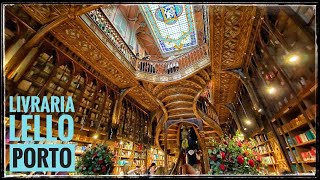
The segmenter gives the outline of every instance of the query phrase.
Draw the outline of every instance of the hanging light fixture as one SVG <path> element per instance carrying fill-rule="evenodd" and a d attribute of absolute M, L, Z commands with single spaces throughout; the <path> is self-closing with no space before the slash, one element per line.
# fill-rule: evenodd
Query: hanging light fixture
<path fill-rule="evenodd" d="M 251 125 L 252 123 L 250 119 L 248 117 L 244 107 L 239 97 L 238 96 L 238 100 L 245 114 L 246 118 L 244 121 L 247 125 Z"/>
<path fill-rule="evenodd" d="M 94 139 L 97 139 L 99 136 L 99 131 L 101 123 L 101 121 L 100 121 L 96 131 L 94 135 L 93 136 Z"/>

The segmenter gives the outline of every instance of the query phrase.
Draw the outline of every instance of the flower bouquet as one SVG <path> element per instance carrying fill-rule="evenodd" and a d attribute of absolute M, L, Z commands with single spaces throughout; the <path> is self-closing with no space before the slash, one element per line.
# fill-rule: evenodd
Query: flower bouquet
<path fill-rule="evenodd" d="M 264 175 L 263 171 L 266 167 L 262 162 L 261 156 L 253 150 L 253 146 L 256 144 L 254 140 L 250 138 L 250 142 L 241 138 L 241 134 L 238 130 L 236 134 L 231 140 L 229 137 L 222 138 L 221 142 L 217 142 L 212 140 L 211 141 L 213 148 L 208 150 L 210 166 L 212 174 L 245 174 Z"/>
<path fill-rule="evenodd" d="M 106 146 L 102 145 L 98 145 L 95 147 L 88 148 L 77 162 L 76 165 L 76 171 L 82 174 L 87 175 L 109 175 L 112 171 L 113 170 L 114 156 L 110 149 Z"/>

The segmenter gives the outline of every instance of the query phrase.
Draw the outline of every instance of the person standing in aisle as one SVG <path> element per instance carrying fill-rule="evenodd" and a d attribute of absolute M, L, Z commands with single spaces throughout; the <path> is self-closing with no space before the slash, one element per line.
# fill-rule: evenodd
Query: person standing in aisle
<path fill-rule="evenodd" d="M 148 169 L 147 172 L 148 175 L 154 175 L 157 169 L 156 164 L 154 163 L 152 163 Z"/>
<path fill-rule="evenodd" d="M 140 168 L 140 175 L 147 175 L 146 170 L 146 168 L 143 164 Z"/>

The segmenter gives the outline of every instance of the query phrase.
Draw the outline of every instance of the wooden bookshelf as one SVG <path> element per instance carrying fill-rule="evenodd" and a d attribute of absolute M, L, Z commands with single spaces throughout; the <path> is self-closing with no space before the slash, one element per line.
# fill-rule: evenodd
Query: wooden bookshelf
<path fill-rule="evenodd" d="M 308 103 L 312 105 L 306 107 L 302 113 L 299 108 L 299 110 L 290 112 L 289 114 L 284 115 L 277 121 L 278 129 L 279 134 L 284 138 L 287 145 L 286 149 L 291 161 L 294 166 L 296 166 L 299 173 L 311 172 L 315 172 L 315 165 L 316 164 L 312 163 L 316 156 L 315 145 L 316 132 L 314 131 L 315 127 L 315 123 L 313 120 L 318 117 L 315 117 L 315 115 L 317 104 Z M 309 98 L 306 95 L 305 98 Z"/>
<path fill-rule="evenodd" d="M 50 74 L 55 71 L 55 67 L 56 57 L 45 52 L 41 52 L 38 56 L 33 63 L 29 70 L 25 74 L 20 81 L 17 86 L 17 90 L 22 94 L 26 94 L 32 96 L 32 95 L 36 95 L 40 92 L 42 88 L 49 79 L 50 78 Z"/>
<path fill-rule="evenodd" d="M 278 170 L 276 158 L 274 155 L 274 152 L 270 144 L 270 142 L 266 134 L 263 134 L 263 132 L 259 132 L 261 133 L 256 133 L 252 138 L 254 139 L 257 144 L 253 146 L 253 150 L 258 153 L 262 156 L 262 161 L 267 165 L 267 169 L 268 173 L 275 174 L 279 173 L 278 172 Z"/>
<path fill-rule="evenodd" d="M 147 112 L 138 106 L 133 103 L 132 100 L 128 99 L 125 98 L 122 103 L 122 105 L 120 113 L 120 124 L 118 132 L 118 136 L 120 136 L 128 139 L 137 143 L 142 143 L 146 144 L 149 142 L 146 142 L 148 129 L 147 122 L 150 117 L 148 112 Z"/>
<path fill-rule="evenodd" d="M 158 166 L 163 166 L 164 168 L 164 152 L 156 147 L 152 146 L 148 151 L 148 159 L 147 163 L 148 167 L 154 162 Z"/>
<path fill-rule="evenodd" d="M 128 167 L 129 165 L 129 169 L 133 169 L 137 166 L 147 166 L 147 150 L 145 145 L 138 143 L 122 138 L 114 142 L 112 148 L 116 157 L 115 168 L 112 174 L 117 175 L 119 175 L 123 169 L 123 168 L 126 163 Z"/>

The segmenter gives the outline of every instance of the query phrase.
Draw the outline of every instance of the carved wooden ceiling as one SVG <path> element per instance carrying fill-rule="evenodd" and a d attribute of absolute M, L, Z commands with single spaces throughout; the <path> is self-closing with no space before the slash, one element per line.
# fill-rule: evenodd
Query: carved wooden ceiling
<path fill-rule="evenodd" d="M 253 6 L 210 6 L 209 11 L 209 22 L 215 22 L 209 24 L 210 28 L 210 41 L 212 68 L 213 73 L 212 77 L 213 89 L 213 101 L 216 106 L 216 110 L 219 117 L 220 123 L 226 122 L 231 115 L 228 109 L 223 104 L 234 102 L 236 91 L 238 91 L 240 80 L 232 75 L 223 72 L 223 71 L 233 69 L 241 68 L 245 65 L 245 61 L 244 61 L 248 47 L 249 40 L 252 33 L 252 28 L 257 9 Z"/>
<path fill-rule="evenodd" d="M 53 5 L 35 4 L 30 4 L 26 5 L 22 5 L 23 10 L 24 10 L 42 25 L 49 23 L 65 15 L 71 16 L 77 12 L 81 11 L 86 12 L 86 9 L 90 9 L 99 7 L 99 5 L 89 5 L 83 4 L 85 5 L 73 4 L 62 4 L 64 5 L 58 4 Z"/>
<path fill-rule="evenodd" d="M 224 107 L 224 104 L 234 102 L 235 96 L 235 92 L 238 91 L 240 81 L 235 77 L 222 71 L 227 70 L 241 68 L 246 64 L 245 59 L 252 30 L 257 9 L 253 6 L 210 6 L 209 11 L 209 22 L 214 22 L 209 24 L 210 36 L 210 44 L 211 70 L 205 69 L 199 71 L 192 76 L 186 79 L 171 83 L 158 85 L 150 83 L 143 82 L 143 87 L 138 87 L 140 83 L 130 71 L 119 61 L 118 57 L 113 54 L 107 49 L 105 44 L 101 42 L 83 22 L 79 17 L 74 17 L 75 12 L 85 12 L 89 9 L 99 8 L 97 5 L 22 5 L 23 9 L 31 16 L 43 25 L 56 21 L 62 16 L 69 16 L 68 20 L 53 28 L 50 32 L 52 34 L 67 47 L 74 52 L 96 70 L 106 77 L 120 88 L 125 88 L 138 86 L 128 94 L 133 97 L 144 106 L 151 111 L 159 109 L 159 105 L 154 98 L 159 99 L 161 101 L 168 112 L 169 119 L 174 119 L 196 117 L 192 110 L 193 100 L 197 93 L 210 81 L 210 76 L 213 86 L 213 101 L 221 123 L 225 123 L 230 116 L 229 110 Z M 145 25 L 143 17 L 139 11 L 137 5 L 119 5 L 120 9 L 128 19 L 130 23 L 134 23 L 137 30 L 138 39 L 146 46 L 150 53 L 156 57 L 161 54 L 149 30 Z M 195 14 L 199 43 L 203 43 L 203 24 L 201 6 L 195 6 Z M 144 94 L 148 93 L 154 96 L 153 98 Z"/>

